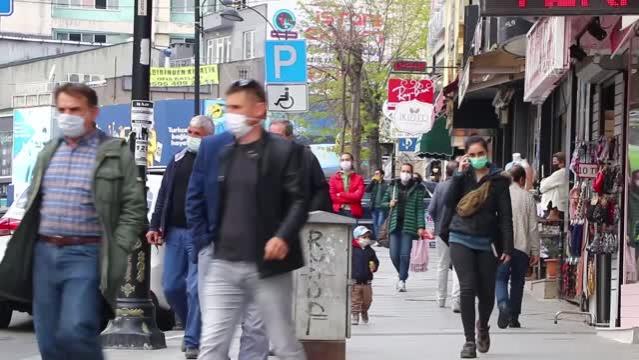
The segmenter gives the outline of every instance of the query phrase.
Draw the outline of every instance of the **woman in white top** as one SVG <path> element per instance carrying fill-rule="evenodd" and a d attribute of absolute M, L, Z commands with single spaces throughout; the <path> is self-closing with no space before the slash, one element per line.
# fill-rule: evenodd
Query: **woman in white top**
<path fill-rule="evenodd" d="M 553 170 L 555 170 L 550 176 L 542 180 L 540 184 L 540 190 L 542 194 L 542 205 L 544 209 L 556 210 L 562 213 L 566 212 L 568 209 L 569 188 L 568 177 L 565 166 L 566 162 L 564 153 L 560 152 L 553 155 Z M 563 219 L 562 215 L 558 214 L 556 215 L 560 215 L 558 220 Z"/>

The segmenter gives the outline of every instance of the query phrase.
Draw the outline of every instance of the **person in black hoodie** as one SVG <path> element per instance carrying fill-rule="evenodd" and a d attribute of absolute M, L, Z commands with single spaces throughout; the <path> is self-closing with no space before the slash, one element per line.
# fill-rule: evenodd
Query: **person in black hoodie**
<path fill-rule="evenodd" d="M 476 351 L 487 353 L 490 347 L 490 339 L 488 322 L 494 307 L 495 295 L 496 272 L 499 261 L 506 263 L 510 261 L 510 255 L 513 249 L 513 231 L 511 202 L 509 192 L 510 179 L 502 174 L 501 170 L 489 163 L 487 158 L 488 148 L 486 141 L 480 136 L 470 136 L 465 143 L 466 153 L 461 160 L 458 171 L 454 176 L 447 197 L 447 204 L 451 210 L 442 223 L 440 237 L 449 244 L 452 262 L 460 282 L 462 320 L 466 341 L 461 352 L 461 358 L 477 358 Z M 479 299 L 479 318 L 476 325 L 475 298 Z M 475 339 L 475 326 L 477 327 L 477 339 Z"/>
<path fill-rule="evenodd" d="M 366 226 L 358 226 L 353 230 L 352 253 L 352 272 L 351 276 L 353 281 L 351 310 L 352 314 L 352 325 L 359 325 L 360 315 L 363 323 L 366 325 L 369 321 L 368 311 L 372 302 L 372 287 L 373 273 L 377 271 L 379 266 L 379 261 L 374 250 L 370 247 L 372 233 Z"/>

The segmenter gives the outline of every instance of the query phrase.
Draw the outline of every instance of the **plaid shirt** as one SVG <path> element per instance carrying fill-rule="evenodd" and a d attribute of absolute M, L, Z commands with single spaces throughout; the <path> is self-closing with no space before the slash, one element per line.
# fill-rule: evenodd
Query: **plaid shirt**
<path fill-rule="evenodd" d="M 60 145 L 53 156 L 45 172 L 42 187 L 42 204 L 40 210 L 41 219 L 39 230 L 40 235 L 56 236 L 99 237 L 103 233 L 94 204 L 93 194 L 91 188 L 99 140 L 98 134 L 95 130 L 93 133 L 81 139 L 73 147 L 65 140 Z"/>

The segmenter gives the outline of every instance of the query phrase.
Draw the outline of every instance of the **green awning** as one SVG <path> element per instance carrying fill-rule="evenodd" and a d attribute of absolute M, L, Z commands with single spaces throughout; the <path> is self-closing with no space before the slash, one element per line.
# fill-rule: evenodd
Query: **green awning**
<path fill-rule="evenodd" d="M 451 145 L 451 137 L 448 130 L 446 128 L 446 116 L 441 116 L 436 119 L 431 131 L 423 135 L 420 142 L 419 152 L 421 156 L 438 159 L 449 160 L 453 155 L 453 149 Z"/>

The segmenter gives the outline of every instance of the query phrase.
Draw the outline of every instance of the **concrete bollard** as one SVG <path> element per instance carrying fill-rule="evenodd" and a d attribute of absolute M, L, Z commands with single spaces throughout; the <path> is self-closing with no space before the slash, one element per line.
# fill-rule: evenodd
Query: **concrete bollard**
<path fill-rule="evenodd" d="M 311 213 L 307 224 L 302 230 L 301 241 L 307 266 L 295 272 L 294 315 L 297 336 L 304 346 L 309 360 L 346 360 L 346 338 L 350 338 L 351 264 L 351 251 L 352 229 L 356 223 L 355 219 L 325 212 L 317 211 Z"/>

